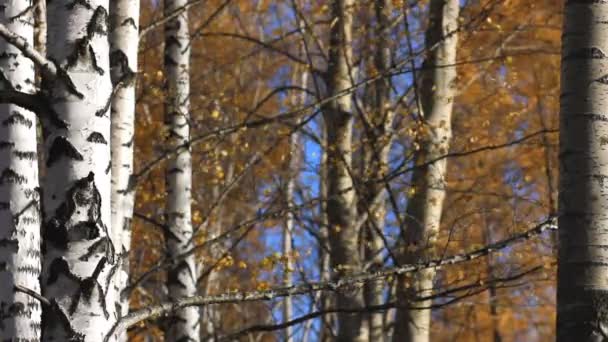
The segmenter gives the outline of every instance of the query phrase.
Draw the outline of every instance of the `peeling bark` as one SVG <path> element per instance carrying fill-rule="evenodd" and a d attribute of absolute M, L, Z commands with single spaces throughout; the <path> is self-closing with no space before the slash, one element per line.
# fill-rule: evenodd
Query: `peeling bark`
<path fill-rule="evenodd" d="M 40 341 L 41 328 L 41 306 L 37 300 L 26 294 L 14 291 L 14 286 L 19 285 L 40 293 L 39 277 L 40 273 L 40 199 L 39 192 L 36 129 L 36 117 L 33 113 L 13 104 L 1 104 L 0 109 L 0 228 L 0 297 L 0 341 Z M 15 89 L 30 94 L 35 92 L 35 74 L 33 62 L 24 56 L 19 50 L 2 39 L 0 43 L 0 68 L 4 81 L 3 87 Z M 32 3 L 27 0 L 2 0 L 0 4 L 0 22 L 32 44 L 34 36 L 33 17 L 31 9 Z"/>
<path fill-rule="evenodd" d="M 190 94 L 190 40 L 188 22 L 188 11 L 184 12 L 166 24 L 165 33 L 165 64 L 168 98 L 166 108 L 166 122 L 168 130 L 168 149 L 184 145 L 168 163 L 166 176 L 168 197 L 167 198 L 165 239 L 168 257 L 172 259 L 184 252 L 192 249 L 193 229 L 191 219 L 191 196 L 192 176 L 191 155 L 189 146 L 190 130 L 189 98 Z M 194 254 L 183 259 L 168 270 L 167 283 L 170 300 L 196 295 L 197 272 Z M 200 341 L 200 314 L 198 308 L 191 307 L 182 309 L 172 314 L 165 328 L 165 341 Z M 164 11 L 166 16 L 187 4 L 187 0 L 177 0 L 165 3 Z"/>
<path fill-rule="evenodd" d="M 459 0 L 431 0 L 429 12 L 429 24 L 426 34 L 426 45 L 429 51 L 419 83 L 423 124 L 430 132 L 421 143 L 421 150 L 416 156 L 416 166 L 430 160 L 434 160 L 448 152 L 451 138 L 451 124 L 453 101 L 455 94 L 457 33 L 459 12 Z M 401 264 L 424 262 L 428 257 L 440 225 L 445 193 L 445 183 L 447 160 L 442 159 L 424 167 L 418 168 L 414 171 L 412 178 L 414 193 L 409 200 L 405 219 L 407 226 L 401 241 L 399 260 Z M 415 274 L 411 280 L 400 279 L 397 290 L 397 299 L 402 307 L 397 309 L 393 341 L 424 342 L 429 341 L 431 310 L 406 310 L 408 298 L 429 296 L 432 292 L 435 269 L 427 269 Z M 417 302 L 416 306 L 425 307 L 430 306 L 431 300 Z"/>
<path fill-rule="evenodd" d="M 606 212 L 608 205 L 608 193 L 606 189 L 608 176 L 608 123 L 606 95 L 608 67 L 608 1 L 594 1 L 568 0 L 565 5 L 563 35 L 560 130 L 559 239 L 557 305 L 557 341 L 605 341 L 608 334 L 608 257 L 608 219 Z"/>
<path fill-rule="evenodd" d="M 112 240 L 117 250 L 122 271 L 119 275 L 116 285 L 119 296 L 117 304 L 120 316 L 127 315 L 129 308 L 129 299 L 127 294 L 122 292 L 128 284 L 129 270 L 129 253 L 131 242 L 131 223 L 134 205 L 134 195 L 135 189 L 132 183 L 133 165 L 135 110 L 136 99 L 135 88 L 135 75 L 137 71 L 137 57 L 139 38 L 139 0 L 117 0 L 111 2 L 110 13 L 110 45 L 111 53 L 110 58 L 112 79 L 115 89 L 115 94 L 112 100 L 111 109 L 112 188 L 111 201 L 113 235 Z M 121 340 L 126 341 L 127 337 L 124 333 Z"/>
<path fill-rule="evenodd" d="M 114 282 L 119 271 L 114 246 L 111 241 L 110 178 L 110 120 L 108 106 L 112 92 L 109 68 L 108 19 L 108 1 L 95 0 L 83 1 L 54 0 L 47 4 L 49 34 L 48 55 L 65 71 L 66 77 L 43 81 L 43 91 L 50 101 L 55 120 L 44 122 L 47 175 L 44 180 L 43 209 L 43 269 L 41 280 L 43 295 L 51 301 L 51 306 L 43 308 L 43 341 L 102 341 L 117 320 Z M 65 82 L 68 76 L 71 82 Z"/>

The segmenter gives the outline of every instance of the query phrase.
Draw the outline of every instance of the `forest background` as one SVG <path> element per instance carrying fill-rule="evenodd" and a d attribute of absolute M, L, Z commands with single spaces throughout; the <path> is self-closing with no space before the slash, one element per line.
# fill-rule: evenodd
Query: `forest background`
<path fill-rule="evenodd" d="M 563 3 L 555 0 L 334 0 L 236 0 L 176 1 L 170 4 L 140 0 L 135 40 L 137 67 L 129 83 L 136 87 L 132 140 L 133 169 L 124 186 L 135 195 L 132 214 L 125 214 L 130 243 L 113 237 L 113 246 L 123 248 L 129 261 L 122 291 L 130 306 L 115 310 L 127 316 L 129 341 L 163 341 L 169 333 L 174 311 L 163 305 L 175 300 L 171 280 L 183 281 L 180 268 L 184 259 L 194 280 L 190 295 L 197 295 L 188 314 L 198 322 L 193 340 L 290 341 L 547 341 L 555 339 L 557 238 L 552 225 L 557 209 L 559 84 Z M 179 195 L 171 180 L 177 166 L 186 149 L 191 159 L 191 185 L 183 188 L 191 198 L 189 213 L 172 214 L 169 209 Z M 170 244 L 173 226 L 184 216 L 191 226 L 181 250 Z M 180 79 L 169 61 L 175 51 L 182 57 L 188 52 L 188 80 Z M 187 104 L 188 116 L 175 120 L 170 114 Z M 118 68 L 112 59 L 115 94 L 122 88 L 115 75 Z M 35 13 L 37 30 L 44 30 L 44 17 Z M 185 94 L 178 91 L 180 80 L 190 85 Z M 38 36 L 37 49 L 44 54 L 44 39 Z M 110 8 L 110 28 L 118 22 Z M 46 174 L 41 152 L 42 177 Z"/>

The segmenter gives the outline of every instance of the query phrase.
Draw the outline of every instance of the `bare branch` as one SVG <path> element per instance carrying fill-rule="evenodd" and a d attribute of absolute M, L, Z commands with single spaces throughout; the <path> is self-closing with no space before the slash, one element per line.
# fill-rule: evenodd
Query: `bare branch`
<path fill-rule="evenodd" d="M 548 231 L 557 230 L 556 219 L 552 217 L 524 232 L 473 251 L 469 253 L 457 254 L 450 257 L 431 261 L 425 263 L 405 265 L 398 267 L 385 268 L 377 271 L 345 276 L 336 280 L 324 282 L 311 282 L 304 284 L 280 287 L 262 291 L 227 293 L 215 296 L 196 296 L 183 298 L 173 302 L 166 302 L 137 310 L 121 318 L 106 337 L 106 342 L 114 335 L 141 321 L 190 306 L 203 306 L 213 304 L 220 304 L 271 300 L 282 297 L 300 295 L 320 291 L 336 291 L 356 287 L 366 282 L 398 275 L 416 272 L 421 270 L 462 263 L 483 257 L 493 252 L 504 249 L 513 244 L 524 241 Z"/>
<path fill-rule="evenodd" d="M 0 23 L 0 35 L 9 43 L 13 45 L 23 53 L 23 55 L 32 60 L 41 70 L 46 77 L 51 76 L 57 76 L 58 70 L 55 64 L 40 53 L 25 39 L 9 29 L 4 25 Z"/>

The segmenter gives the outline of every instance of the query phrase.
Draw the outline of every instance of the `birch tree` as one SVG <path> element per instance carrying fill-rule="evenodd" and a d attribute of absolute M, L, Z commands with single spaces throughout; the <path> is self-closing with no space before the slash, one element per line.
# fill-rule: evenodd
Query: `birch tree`
<path fill-rule="evenodd" d="M 287 178 L 285 186 L 285 205 L 290 208 L 295 206 L 295 194 L 299 163 L 298 155 L 299 149 L 299 141 L 297 132 L 292 132 L 289 138 L 289 158 Z M 284 267 L 284 271 L 283 278 L 285 287 L 293 284 L 294 258 L 293 241 L 294 237 L 293 233 L 295 224 L 295 216 L 293 212 L 288 210 L 286 215 L 285 228 L 283 231 L 283 255 L 286 261 Z M 290 321 L 293 313 L 293 306 L 291 298 L 286 298 L 283 304 L 283 321 Z M 304 92 L 300 96 L 294 95 L 292 102 L 295 108 L 299 108 L 305 105 L 306 97 Z M 299 78 L 295 83 L 299 81 L 301 88 L 305 90 L 308 80 L 308 72 L 302 71 Z M 286 337 L 285 342 L 294 342 L 293 329 L 289 328 L 286 331 Z"/>
<path fill-rule="evenodd" d="M 122 270 L 118 277 L 116 287 L 119 292 L 118 308 L 120 316 L 127 314 L 129 307 L 128 294 L 122 292 L 128 284 L 129 266 L 129 253 L 131 241 L 131 222 L 134 204 L 134 185 L 132 181 L 133 167 L 133 145 L 135 130 L 134 126 L 136 97 L 135 90 L 135 75 L 137 71 L 137 58 L 139 38 L 139 0 L 117 0 L 110 3 L 110 47 L 111 51 L 110 60 L 112 71 L 112 79 L 115 90 L 111 106 L 112 192 L 111 204 L 113 235 L 112 240 L 118 254 Z M 122 340 L 127 340 L 125 335 Z"/>
<path fill-rule="evenodd" d="M 357 214 L 356 197 L 350 172 L 352 165 L 352 132 L 354 119 L 352 113 L 352 94 L 341 95 L 352 86 L 350 69 L 352 65 L 352 40 L 354 0 L 333 0 L 330 5 L 331 22 L 328 67 L 326 75 L 327 95 L 331 97 L 340 94 L 322 107 L 327 139 L 327 206 L 326 206 L 331 254 L 331 267 L 340 275 L 356 272 L 361 268 L 358 239 L 359 232 L 353 227 Z M 362 314 L 338 313 L 338 341 L 364 341 L 367 337 L 362 320 Z M 340 308 L 360 308 L 364 306 L 363 294 L 358 290 L 337 293 L 336 306 Z"/>
<path fill-rule="evenodd" d="M 40 293 L 40 287 L 38 278 L 40 274 L 40 221 L 39 208 L 40 202 L 38 176 L 36 120 L 35 114 L 14 104 L 1 104 L 0 109 L 0 209 L 0 300 L 0 339 L 4 341 L 36 341 L 40 340 L 41 306 L 37 299 L 14 290 L 15 284 Z M 3 88 L 15 89 L 30 94 L 35 93 L 35 74 L 33 62 L 14 46 L 1 39 L 0 44 L 0 66 Z M 3 10 L 0 14 L 0 22 L 10 30 L 24 38 L 29 44 L 33 44 L 34 32 L 31 2 L 27 0 L 2 0 L 0 6 Z"/>
<path fill-rule="evenodd" d="M 564 16 L 563 34 L 560 130 L 559 239 L 557 317 L 557 341 L 604 341 L 608 333 L 608 285 L 606 274 L 608 267 L 606 263 L 608 240 L 606 240 L 608 196 L 605 183 L 608 173 L 606 138 L 608 132 L 605 90 L 607 85 L 608 31 L 605 24 L 608 19 L 608 3 L 604 1 L 580 1 L 566 1 Z"/>
<path fill-rule="evenodd" d="M 109 68 L 108 19 L 108 1 L 96 0 L 81 2 L 59 0 L 50 2 L 47 7 L 49 36 L 48 53 L 58 69 L 56 77 L 43 79 L 43 90 L 50 103 L 44 124 L 47 174 L 44 183 L 43 269 L 41 280 L 43 294 L 52 304 L 43 308 L 43 341 L 102 341 L 117 320 L 115 282 L 118 269 L 117 259 L 112 241 L 110 198 L 110 121 L 109 110 L 112 91 Z"/>
<path fill-rule="evenodd" d="M 196 291 L 197 275 L 194 255 L 179 259 L 176 257 L 192 248 L 193 231 L 191 219 L 191 198 L 192 176 L 191 156 L 189 143 L 190 131 L 189 97 L 190 93 L 190 40 L 187 10 L 183 12 L 167 23 L 165 29 L 165 46 L 164 59 L 167 87 L 167 100 L 165 111 L 168 136 L 167 144 L 169 148 L 177 148 L 177 154 L 170 159 L 167 166 L 166 182 L 167 194 L 165 241 L 168 258 L 174 261 L 167 273 L 167 286 L 169 293 L 169 298 L 174 299 L 195 295 Z M 167 341 L 199 341 L 200 337 L 199 333 L 200 315 L 197 307 L 188 307 L 174 313 L 165 327 L 165 337 Z M 187 0 L 167 1 L 164 8 L 165 15 L 169 15 L 187 4 Z"/>
<path fill-rule="evenodd" d="M 293 284 L 293 271 L 294 267 L 293 256 L 293 234 L 295 219 L 293 212 L 288 212 L 285 223 L 282 239 L 283 255 L 286 261 L 284 267 L 283 281 L 285 286 L 289 286 Z M 289 163 L 287 179 L 285 186 L 285 202 L 288 207 L 292 207 L 295 203 L 294 199 L 295 193 L 295 178 L 297 174 L 297 160 L 296 156 L 298 149 L 298 141 L 297 134 L 291 133 L 289 145 Z M 286 298 L 283 303 L 283 321 L 290 321 L 293 313 L 293 304 L 291 298 Z M 293 330 L 289 326 L 285 332 L 286 335 L 285 342 L 293 342 Z"/>
<path fill-rule="evenodd" d="M 459 0 L 431 0 L 429 11 L 429 23 L 425 38 L 428 56 L 424 63 L 419 86 L 420 107 L 422 120 L 421 124 L 428 132 L 420 142 L 421 149 L 416 157 L 415 164 L 424 166 L 415 169 L 412 178 L 413 194 L 409 199 L 406 215 L 407 227 L 403 235 L 400 263 L 409 264 L 424 261 L 435 240 L 440 225 L 445 195 L 445 184 L 447 160 L 443 159 L 432 163 L 424 164 L 448 153 L 451 136 L 451 124 L 453 103 L 455 90 L 457 34 L 459 11 Z M 432 294 L 433 282 L 435 271 L 430 268 L 414 274 L 412 279 L 401 279 L 397 289 L 397 299 L 401 305 L 397 310 L 393 335 L 393 341 L 424 342 L 429 340 L 431 309 L 420 309 L 415 307 L 428 307 L 432 302 L 428 300 L 417 302 L 414 309 L 407 311 L 408 302 L 413 296 L 422 297 Z"/>
<path fill-rule="evenodd" d="M 388 160 L 392 139 L 391 132 L 394 119 L 394 112 L 391 108 L 390 98 L 391 86 L 391 78 L 387 74 L 391 66 L 390 37 L 390 15 L 392 8 L 391 2 L 387 0 L 374 1 L 373 14 L 376 22 L 373 37 L 375 49 L 372 62 L 377 73 L 384 76 L 371 86 L 371 113 L 369 117 L 369 128 L 367 132 L 368 142 L 364 147 L 363 157 L 364 171 L 364 179 L 369 179 L 360 200 L 362 212 L 368 211 L 369 215 L 365 227 L 365 259 L 372 269 L 378 269 L 384 266 L 382 251 L 384 246 L 382 237 L 387 210 L 384 190 L 385 184 L 376 181 L 383 178 L 388 170 Z M 368 315 L 367 322 L 369 330 L 369 340 L 380 342 L 384 340 L 385 333 L 383 312 L 373 312 Z M 384 300 L 384 281 L 367 283 L 365 287 L 366 304 L 371 307 L 383 304 Z"/>

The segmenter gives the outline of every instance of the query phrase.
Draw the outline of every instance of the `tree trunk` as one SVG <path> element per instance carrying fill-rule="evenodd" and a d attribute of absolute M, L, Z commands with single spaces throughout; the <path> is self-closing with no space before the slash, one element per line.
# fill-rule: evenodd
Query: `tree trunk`
<path fill-rule="evenodd" d="M 298 170 L 299 164 L 298 156 L 299 146 L 298 132 L 292 132 L 289 138 L 289 157 L 288 172 L 285 187 L 285 205 L 292 208 L 295 206 L 295 190 L 297 178 L 299 174 Z M 286 259 L 283 277 L 285 287 L 293 284 L 293 273 L 295 265 L 293 257 L 293 248 L 292 244 L 295 221 L 295 215 L 290 209 L 287 213 L 285 225 L 283 232 L 283 255 Z M 292 298 L 286 297 L 283 303 L 283 321 L 289 321 L 292 317 Z M 292 102 L 295 108 L 302 108 L 306 100 L 306 93 L 294 95 Z M 296 74 L 300 76 L 300 80 L 296 80 L 295 84 L 299 81 L 299 86 L 305 89 L 308 81 L 308 73 L 303 70 Z M 293 334 L 294 330 L 292 326 L 285 329 L 286 338 L 284 342 L 294 342 Z"/>
<path fill-rule="evenodd" d="M 46 0 L 35 0 L 34 3 L 35 7 L 34 14 L 35 25 L 34 36 L 34 45 L 37 51 L 41 53 L 42 56 L 46 55 L 47 35 L 46 3 Z"/>
<path fill-rule="evenodd" d="M 294 265 L 292 256 L 293 254 L 293 248 L 292 244 L 295 216 L 293 212 L 288 210 L 285 225 L 283 232 L 283 255 L 286 259 L 284 267 L 283 280 L 284 286 L 289 286 L 293 284 L 293 273 Z M 285 204 L 289 207 L 293 207 L 294 203 L 295 187 L 295 177 L 297 177 L 297 160 L 295 157 L 298 150 L 298 140 L 296 131 L 290 136 L 289 155 L 289 172 L 287 176 L 287 181 L 285 187 Z M 292 301 L 290 297 L 286 297 L 283 302 L 283 321 L 286 322 L 291 319 L 293 310 L 292 305 Z M 285 328 L 285 342 L 293 342 L 293 331 L 292 327 Z"/>
<path fill-rule="evenodd" d="M 562 62 L 562 81 L 560 128 L 559 241 L 557 306 L 557 341 L 605 341 L 608 334 L 608 265 L 606 261 L 608 257 L 608 219 L 606 212 L 608 205 L 608 194 L 605 189 L 608 176 L 607 142 L 608 120 L 606 96 L 608 65 L 608 30 L 605 23 L 608 19 L 608 4 L 604 1 L 572 1 L 566 1 L 564 16 Z"/>
<path fill-rule="evenodd" d="M 0 235 L 1 246 L 0 251 L 0 316 L 0 341 L 40 341 L 41 307 L 39 301 L 26 294 L 15 292 L 14 285 L 20 285 L 40 293 L 39 277 L 40 273 L 40 219 L 39 210 L 40 202 L 38 176 L 36 118 L 33 113 L 13 104 L 1 104 L 0 109 L 0 168 Z M 28 93 L 35 92 L 35 75 L 33 63 L 16 48 L 2 39 L 0 43 L 1 56 L 0 67 L 7 86 Z M 27 0 L 1 0 L 0 5 L 4 10 L 0 13 L 0 22 L 32 44 L 34 31 L 32 11 L 26 11 L 32 4 Z"/>
<path fill-rule="evenodd" d="M 352 94 L 338 96 L 323 106 L 323 112 L 327 137 L 327 216 L 332 268 L 338 276 L 356 272 L 361 269 L 361 264 L 358 239 L 359 232 L 353 228 L 356 215 L 356 197 L 350 172 L 352 163 L 352 139 L 353 117 L 351 110 L 352 104 Z M 331 24 L 328 66 L 326 83 L 329 97 L 347 90 L 352 85 L 350 69 L 352 62 L 352 39 L 354 0 L 334 0 L 331 4 Z M 363 323 L 362 314 L 338 313 L 338 341 L 364 341 L 367 336 Z M 358 289 L 337 292 L 336 306 L 341 309 L 354 308 L 362 308 L 364 304 L 363 293 Z"/>
<path fill-rule="evenodd" d="M 118 276 L 118 280 L 116 285 L 119 296 L 119 316 L 127 315 L 129 308 L 129 300 L 128 295 L 122 293 L 128 284 L 129 266 L 129 253 L 131 241 L 131 222 L 134 204 L 134 185 L 130 182 L 133 171 L 133 154 L 135 107 L 136 102 L 135 85 L 135 74 L 137 70 L 137 56 L 139 39 L 138 34 L 140 0 L 116 0 L 111 2 L 110 13 L 110 47 L 111 51 L 110 60 L 112 71 L 111 75 L 113 84 L 116 89 L 112 100 L 111 111 L 112 188 L 111 201 L 113 235 L 112 240 L 118 254 L 122 271 Z M 127 336 L 125 332 L 120 339 L 126 342 Z"/>
<path fill-rule="evenodd" d="M 217 341 L 220 331 L 221 313 L 218 306 L 211 305 L 203 306 L 201 315 L 202 321 L 201 331 L 202 341 Z M 221 292 L 220 275 L 220 270 L 212 269 L 208 271 L 204 287 L 204 294 L 207 296 L 217 294 L 219 288 Z M 224 207 L 218 207 L 216 216 L 217 218 L 209 227 L 207 232 L 209 240 L 213 240 L 222 235 L 222 228 L 225 224 L 223 219 L 225 216 L 224 211 Z M 222 255 L 222 243 L 214 243 L 209 246 L 209 258 L 214 261 L 220 259 Z M 222 185 L 217 184 L 212 187 L 213 201 L 218 200 L 221 196 Z M 232 179 L 232 174 L 233 164 L 229 164 L 227 168 L 225 179 Z"/>
<path fill-rule="evenodd" d="M 383 177 L 388 169 L 388 158 L 392 141 L 391 130 L 393 125 L 394 113 L 390 107 L 391 80 L 389 76 L 385 76 L 372 85 L 372 112 L 370 119 L 369 143 L 364 150 L 364 177 L 371 179 L 365 187 L 365 193 L 362 199 L 362 210 L 370 211 L 366 224 L 365 253 L 366 263 L 370 263 L 371 269 L 378 269 L 384 266 L 382 251 L 383 245 L 382 235 L 385 223 L 386 205 L 384 198 L 384 184 L 377 181 Z M 392 8 L 391 0 L 376 0 L 374 4 L 374 16 L 376 20 L 376 26 L 374 33 L 375 52 L 373 62 L 375 68 L 378 74 L 386 74 L 391 68 L 390 38 L 390 15 Z M 383 342 L 385 333 L 383 312 L 371 312 L 368 317 L 369 341 Z M 365 287 L 366 304 L 371 307 L 383 304 L 384 300 L 384 280 L 367 283 Z M 379 202 L 375 200 L 378 195 L 383 196 Z"/>
<path fill-rule="evenodd" d="M 489 310 L 492 322 L 492 330 L 493 342 L 502 342 L 502 337 L 500 331 L 499 321 L 500 317 L 498 302 L 498 290 L 495 282 L 491 282 L 488 286 L 488 292 L 489 296 L 488 300 Z M 493 242 L 492 237 L 492 230 L 493 226 L 486 217 L 484 220 L 484 226 L 487 227 L 483 235 L 485 245 L 489 245 Z M 494 259 L 491 253 L 486 256 L 486 272 L 489 279 L 497 278 L 494 271 Z M 487 208 L 486 210 L 491 210 L 491 208 Z"/>
<path fill-rule="evenodd" d="M 167 91 L 166 120 L 168 132 L 168 148 L 172 149 L 180 146 L 177 154 L 169 160 L 166 173 L 167 189 L 166 222 L 165 239 L 168 257 L 172 259 L 193 247 L 193 229 L 191 219 L 191 196 L 192 176 L 191 155 L 189 146 L 190 124 L 189 104 L 190 88 L 190 40 L 188 22 L 188 13 L 185 11 L 165 25 L 165 66 L 168 90 Z M 197 274 L 194 254 L 178 261 L 168 270 L 167 283 L 169 298 L 173 300 L 183 297 L 196 295 Z M 165 341 L 200 341 L 199 329 L 200 317 L 199 309 L 193 306 L 174 312 L 165 329 Z M 165 16 L 187 4 L 187 0 L 165 1 Z"/>
<path fill-rule="evenodd" d="M 327 177 L 327 140 L 325 130 L 322 131 L 322 149 L 320 159 L 320 171 L 319 190 L 321 202 L 319 208 L 320 213 L 319 244 L 319 257 L 320 281 L 327 281 L 331 280 L 331 270 L 329 238 L 327 212 L 327 185 L 326 181 Z M 324 314 L 320 324 L 320 329 L 319 340 L 322 342 L 328 342 L 332 340 L 334 328 L 335 314 Z M 334 301 L 330 293 L 321 292 L 320 297 L 320 304 L 323 311 L 331 309 Z"/>
<path fill-rule="evenodd" d="M 424 64 L 419 86 L 422 110 L 423 125 L 429 132 L 421 142 L 421 151 L 417 154 L 415 164 L 420 165 L 448 153 L 451 136 L 451 119 L 455 89 L 457 34 L 459 11 L 459 0 L 431 0 L 429 12 L 429 24 L 426 34 L 426 46 L 429 52 Z M 407 227 L 402 240 L 399 262 L 403 264 L 420 262 L 425 260 L 439 229 L 445 193 L 445 177 L 447 162 L 444 158 L 425 167 L 416 168 L 412 176 L 413 194 L 409 200 L 406 216 Z M 429 340 L 431 310 L 405 309 L 408 305 L 416 307 L 427 307 L 432 304 L 431 300 L 411 302 L 415 297 L 429 296 L 432 292 L 435 270 L 429 269 L 415 274 L 408 289 L 407 279 L 400 279 L 397 291 L 397 299 L 401 307 L 397 310 L 393 341 L 424 342 Z"/>
<path fill-rule="evenodd" d="M 49 57 L 65 70 L 65 76 L 43 81 L 44 89 L 51 103 L 44 125 L 47 174 L 44 183 L 43 270 L 41 281 L 44 296 L 53 304 L 43 308 L 43 341 L 101 341 L 116 322 L 116 292 L 113 284 L 118 272 L 117 260 L 111 239 L 110 180 L 110 124 L 109 107 L 112 91 L 109 69 L 108 18 L 108 1 L 92 0 L 85 3 L 65 0 L 55 0 L 48 3 L 48 24 L 50 41 L 48 45 Z"/>

